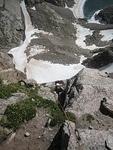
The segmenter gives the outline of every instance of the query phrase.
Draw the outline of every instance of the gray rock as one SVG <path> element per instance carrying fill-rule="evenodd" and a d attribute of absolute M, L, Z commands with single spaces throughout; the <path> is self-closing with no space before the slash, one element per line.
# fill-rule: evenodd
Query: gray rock
<path fill-rule="evenodd" d="M 5 2 L 5 4 L 4 8 L 0 8 L 0 36 L 1 34 L 0 39 L 0 48 L 3 48 L 4 49 L 13 47 L 20 43 L 21 39 L 22 41 L 22 37 L 23 31 L 22 33 L 23 27 L 21 12 L 20 5 L 18 0 L 11 0 L 10 2 L 7 0 L 3 2 Z"/>
<path fill-rule="evenodd" d="M 3 7 L 4 1 L 5 0 L 0 0 L 0 7 Z"/>
<path fill-rule="evenodd" d="M 51 128 L 54 130 L 49 130 L 49 128 L 46 128 L 44 127 L 47 121 L 48 117 L 46 116 L 47 112 L 45 109 L 39 109 L 38 108 L 36 117 L 31 120 L 28 122 L 24 124 L 16 131 L 16 135 L 15 135 L 14 139 L 9 142 L 8 143 L 8 139 L 1 144 L 0 145 L 0 150 L 5 150 L 9 149 L 10 150 L 14 149 L 21 150 L 25 149 L 26 150 L 29 148 L 30 150 L 34 150 L 38 149 L 45 150 L 51 145 L 51 141 L 52 141 L 56 133 L 58 132 L 59 128 L 58 126 Z M 25 133 L 28 132 L 27 135 L 29 137 L 25 137 Z M 30 137 L 29 135 L 28 133 L 30 133 Z"/>
<path fill-rule="evenodd" d="M 100 71 L 91 69 L 84 69 L 84 70 L 80 75 L 78 79 L 78 82 L 82 84 L 83 88 L 83 89 L 79 96 L 74 102 L 72 108 L 76 115 L 81 116 L 83 114 L 88 113 L 92 114 L 97 111 L 98 111 L 100 107 L 100 103 L 103 98 L 106 97 L 108 99 L 108 103 L 110 101 L 112 104 L 112 92 L 113 88 L 112 79 L 108 78 L 107 77 L 106 75 L 101 73 Z"/>
<path fill-rule="evenodd" d="M 93 68 L 97 68 L 98 69 L 103 67 L 113 62 L 113 47 L 109 47 L 101 49 L 96 52 L 95 51 L 95 55 L 91 57 L 90 57 L 83 61 L 83 65 L 87 66 L 85 67 Z"/>
<path fill-rule="evenodd" d="M 46 86 L 40 86 L 38 91 L 38 95 L 44 98 L 45 99 L 51 100 L 55 102 L 58 100 L 57 94 L 55 93 L 54 88 L 55 87 L 51 88 Z"/>
<path fill-rule="evenodd" d="M 25 99 L 26 98 L 28 97 L 23 93 L 14 93 L 16 94 L 12 94 L 12 96 L 10 98 L 6 99 L 1 99 L 0 102 L 0 115 L 3 115 L 8 105 L 14 104 Z"/>

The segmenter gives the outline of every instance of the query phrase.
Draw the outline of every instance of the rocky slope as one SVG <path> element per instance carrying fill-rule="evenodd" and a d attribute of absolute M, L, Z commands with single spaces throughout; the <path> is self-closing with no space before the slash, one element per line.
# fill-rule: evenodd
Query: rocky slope
<path fill-rule="evenodd" d="M 113 63 L 113 42 L 112 38 L 113 26 L 111 25 L 90 23 L 86 20 L 76 18 L 73 10 L 79 1 L 69 0 L 25 0 L 25 8 L 21 0 L 0 0 L 0 150 L 28 150 L 104 150 L 113 149 L 113 99 L 112 101 L 113 93 L 113 74 L 108 72 L 102 71 L 105 66 Z M 53 82 L 41 84 L 37 84 L 35 80 L 27 80 L 26 77 L 27 68 L 22 72 L 15 68 L 16 65 L 14 55 L 8 53 L 11 49 L 19 51 L 13 51 L 19 56 L 18 62 L 21 62 L 23 56 L 18 52 L 24 48 L 24 53 L 27 58 L 27 63 L 34 59 L 38 62 L 49 62 L 53 65 L 57 64 L 58 65 L 69 66 L 70 64 L 81 65 L 81 63 L 88 68 L 83 67 L 78 69 L 71 78 L 59 81 L 58 79 Z M 54 73 L 49 74 L 51 67 L 50 66 L 41 64 L 39 68 L 39 72 L 34 76 L 38 76 L 43 67 L 43 76 L 40 77 L 44 79 L 47 77 L 52 80 L 53 76 L 58 75 L 62 72 L 62 68 Z M 107 8 L 99 13 L 99 17 L 102 15 L 106 23 L 112 23 L 112 11 L 108 12 Z M 71 69 L 67 69 L 63 74 L 68 74 Z M 86 57 L 86 60 L 81 60 L 82 57 Z M 30 23 L 26 27 L 26 21 Z M 44 70 L 49 70 L 48 72 L 44 72 Z M 29 35 L 31 39 L 29 41 Z M 35 65 L 40 65 L 40 63 Z"/>

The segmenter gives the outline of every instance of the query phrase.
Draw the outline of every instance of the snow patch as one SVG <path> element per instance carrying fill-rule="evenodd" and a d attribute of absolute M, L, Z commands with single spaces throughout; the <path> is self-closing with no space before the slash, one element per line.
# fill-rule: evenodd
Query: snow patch
<path fill-rule="evenodd" d="M 113 39 L 113 29 L 108 29 L 110 30 L 104 30 L 100 31 L 100 34 L 104 37 L 102 37 L 101 41 L 109 41 Z"/>
<path fill-rule="evenodd" d="M 77 36 L 76 43 L 79 47 L 80 47 L 84 49 L 87 49 L 92 50 L 100 48 L 105 48 L 103 47 L 99 47 L 94 44 L 89 46 L 86 45 L 85 40 L 87 35 L 88 35 L 92 36 L 93 32 L 93 30 L 88 29 L 78 24 L 74 24 L 77 29 L 76 38 Z"/>
<path fill-rule="evenodd" d="M 30 56 L 29 54 L 28 58 L 31 57 L 32 57 L 38 54 L 43 53 L 46 51 L 49 51 L 47 50 L 46 49 L 44 46 L 40 45 L 34 45 L 30 47 Z"/>
<path fill-rule="evenodd" d="M 52 35 L 52 33 L 49 33 L 42 30 L 34 29 L 33 24 L 32 26 L 31 20 L 26 8 L 24 1 L 23 0 L 20 4 L 20 5 L 22 9 L 23 15 L 24 13 L 25 25 L 25 35 L 26 37 L 24 42 L 18 47 L 11 49 L 8 53 L 13 55 L 13 63 L 15 64 L 15 68 L 20 71 L 24 73 L 25 72 L 25 68 L 27 64 L 27 57 L 25 52 L 28 46 L 32 39 L 35 39 L 39 37 L 35 35 L 35 33 L 42 34 Z M 34 48 L 34 52 L 35 51 L 37 51 L 37 47 L 36 50 Z"/>
<path fill-rule="evenodd" d="M 101 24 L 98 19 L 97 21 L 95 18 L 95 17 L 98 13 L 99 15 L 99 12 L 102 10 L 97 10 L 99 11 L 96 11 L 93 15 L 88 21 L 88 23 L 92 23 Z"/>
<path fill-rule="evenodd" d="M 36 10 L 35 6 L 34 6 L 30 9 L 35 10 Z"/>
<path fill-rule="evenodd" d="M 38 60 L 32 58 L 28 64 L 27 63 L 26 71 L 27 79 L 34 79 L 36 82 L 41 84 L 42 83 L 46 83 L 55 81 L 59 80 L 63 80 L 68 79 L 74 76 L 81 70 L 85 67 L 84 66 L 80 64 L 65 65 L 59 64 L 54 64 L 50 62 L 46 61 Z"/>
<path fill-rule="evenodd" d="M 76 17 L 74 18 L 84 18 L 84 15 L 83 10 L 84 4 L 86 0 L 74 0 L 75 3 L 73 7 L 72 8 L 67 6 L 65 3 L 65 8 L 71 9 L 70 10 L 74 13 L 72 14 Z"/>

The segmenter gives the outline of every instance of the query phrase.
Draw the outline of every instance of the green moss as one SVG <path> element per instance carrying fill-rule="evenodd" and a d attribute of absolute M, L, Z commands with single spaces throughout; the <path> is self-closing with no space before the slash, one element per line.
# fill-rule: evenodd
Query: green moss
<path fill-rule="evenodd" d="M 74 113 L 70 112 L 66 112 L 66 116 L 69 121 L 76 122 L 76 117 Z"/>
<path fill-rule="evenodd" d="M 1 81 L 0 83 L 0 98 L 6 98 L 11 96 L 13 94 L 11 93 L 20 92 L 25 93 L 29 98 L 23 101 L 8 106 L 4 114 L 4 116 L 1 121 L 1 125 L 5 127 L 10 128 L 14 130 L 21 126 L 20 125 L 26 121 L 27 121 L 35 117 L 36 113 L 36 109 L 39 108 L 43 108 L 47 110 L 51 117 L 51 121 L 50 125 L 53 126 L 57 125 L 55 124 L 60 124 L 64 122 L 67 119 L 65 115 L 58 106 L 57 104 L 50 100 L 44 99 L 43 98 L 38 96 L 38 87 L 34 88 L 29 88 L 23 85 L 18 84 L 14 84 L 4 85 Z M 66 113 L 70 121 L 76 122 L 75 121 L 75 116 L 71 113 L 67 112 L 69 113 Z"/>
<path fill-rule="evenodd" d="M 15 86 L 13 86 L 13 84 L 8 85 L 0 84 L 0 98 L 7 98 L 11 96 L 13 92 L 14 93 L 17 92 L 17 87 Z"/>
<path fill-rule="evenodd" d="M 1 125 L 8 128 L 13 128 L 11 129 L 16 130 L 19 126 L 20 128 L 20 125 L 26 121 L 27 121 L 33 118 L 36 114 L 36 109 L 38 108 L 42 108 L 40 107 L 47 109 L 48 113 L 50 114 L 51 118 L 54 123 L 51 123 L 52 125 L 53 126 L 57 124 L 63 123 L 65 119 L 65 117 L 63 113 L 59 108 L 58 105 L 53 102 L 49 100 L 47 100 L 37 96 L 37 98 L 35 97 L 37 99 L 27 99 L 23 101 L 19 102 L 15 104 L 9 105 L 6 110 L 4 114 L 4 116 L 1 120 Z"/>
<path fill-rule="evenodd" d="M 44 99 L 40 97 L 37 98 L 39 99 L 34 102 L 36 102 L 36 106 L 38 107 L 42 107 L 47 109 L 50 115 L 52 120 L 51 121 L 50 125 L 53 126 L 57 125 L 55 124 L 60 124 L 64 122 L 65 120 L 65 118 L 64 114 L 60 109 L 57 104 L 50 100 Z"/>
<path fill-rule="evenodd" d="M 14 129 L 14 130 L 18 128 L 24 121 L 27 121 L 33 118 L 34 116 L 35 118 L 36 112 L 36 108 L 34 104 L 31 100 L 24 100 L 24 101 L 16 103 L 16 104 L 9 105 L 6 110 L 4 114 L 4 116 L 1 121 L 1 125 L 5 127 Z"/>
<path fill-rule="evenodd" d="M 38 87 L 35 88 L 35 89 L 27 87 L 24 85 L 20 85 L 19 83 L 15 83 L 9 84 L 7 85 L 3 84 L 2 80 L 0 78 L 0 98 L 9 98 L 13 93 L 20 92 L 24 93 L 30 97 L 35 97 L 38 93 Z"/>

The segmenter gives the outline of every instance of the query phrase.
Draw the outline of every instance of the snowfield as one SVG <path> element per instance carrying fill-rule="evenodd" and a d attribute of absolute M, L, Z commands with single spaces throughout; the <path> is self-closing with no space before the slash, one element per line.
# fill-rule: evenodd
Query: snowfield
<path fill-rule="evenodd" d="M 27 49 L 32 39 L 37 39 L 39 34 L 45 34 L 49 36 L 53 36 L 53 34 L 51 33 L 46 32 L 42 30 L 35 29 L 32 24 L 31 19 L 27 11 L 24 1 L 22 1 L 20 5 L 21 6 L 25 21 L 25 40 L 18 47 L 11 49 L 8 53 L 13 55 L 13 63 L 15 64 L 15 68 L 20 71 L 26 74 L 27 79 L 30 80 L 35 80 L 38 84 L 45 83 L 56 81 L 59 80 L 65 80 L 70 78 L 74 76 L 85 67 L 82 64 L 83 60 L 86 59 L 84 56 L 81 56 L 80 61 L 80 63 L 76 64 L 71 64 L 67 65 L 61 64 L 56 64 L 49 61 L 37 60 L 32 57 L 41 53 L 46 53 L 48 50 L 44 46 L 40 45 L 34 45 L 30 47 L 28 53 L 26 54 Z M 85 28 L 78 24 L 74 23 L 75 26 L 77 30 L 76 36 L 77 38 L 75 42 L 78 46 L 84 49 L 88 49 L 93 50 L 99 48 L 104 48 L 102 47 L 97 47 L 95 44 L 87 46 L 85 42 L 86 36 L 89 35 L 91 36 L 93 34 L 93 30 L 92 30 Z M 76 3 L 73 8 L 70 8 L 75 16 L 83 17 L 83 5 L 85 1 L 86 0 L 78 0 L 80 1 L 75 1 L 79 3 L 78 7 Z M 111 40 L 113 36 L 113 29 L 111 30 L 104 30 L 99 33 L 103 35 L 102 40 L 103 41 Z M 76 10 L 76 5 L 78 10 L 80 7 L 80 11 L 79 11 Z M 80 12 L 80 14 L 75 14 L 78 12 Z M 31 9 L 35 10 L 34 7 Z M 94 18 L 91 19 L 94 20 Z M 36 35 L 34 34 L 37 33 Z"/>
<path fill-rule="evenodd" d="M 83 7 L 86 0 L 74 0 L 75 2 L 74 6 L 72 8 L 67 6 L 66 4 L 65 7 L 66 8 L 70 9 L 73 13 L 73 14 L 75 17 L 76 18 L 84 18 Z"/>
<path fill-rule="evenodd" d="M 23 43 L 18 47 L 14 48 L 9 51 L 10 52 L 8 53 L 13 55 L 13 60 L 16 69 L 26 74 L 27 79 L 30 80 L 34 80 L 38 83 L 45 83 L 52 82 L 58 80 L 63 80 L 68 79 L 72 77 L 78 73 L 78 72 L 84 68 L 83 64 L 82 66 L 81 64 L 84 59 L 84 57 L 82 56 L 79 64 L 73 64 L 67 65 L 59 64 L 55 64 L 47 61 L 37 60 L 31 57 L 48 50 L 45 50 L 45 47 L 39 45 L 39 46 L 34 45 L 34 46 L 31 47 L 29 56 L 26 55 L 26 50 L 28 46 L 32 39 L 35 39 L 39 37 L 34 35 L 36 33 L 47 34 L 48 36 L 53 34 L 43 31 L 44 30 L 39 30 L 34 28 L 31 22 L 31 20 L 26 8 L 24 1 L 22 1 L 20 5 L 22 9 L 23 15 L 24 13 L 25 25 L 25 35 L 26 37 Z M 32 58 L 29 60 L 28 62 L 28 58 Z"/>

